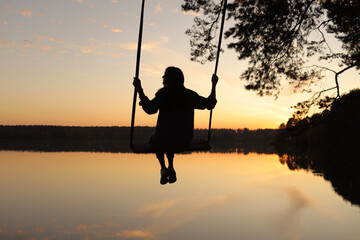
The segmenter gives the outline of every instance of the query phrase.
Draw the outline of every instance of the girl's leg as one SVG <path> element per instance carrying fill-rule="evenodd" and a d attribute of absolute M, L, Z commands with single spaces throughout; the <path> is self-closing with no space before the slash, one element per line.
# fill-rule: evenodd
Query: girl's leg
<path fill-rule="evenodd" d="M 160 164 L 161 168 L 162 169 L 166 169 L 166 167 L 164 157 L 164 153 L 162 152 L 156 152 L 156 156 Z"/>
<path fill-rule="evenodd" d="M 174 153 L 168 153 L 167 151 L 166 155 L 168 159 L 169 165 L 168 167 L 169 171 L 168 176 L 169 174 L 168 179 L 169 183 L 173 183 L 177 181 L 176 173 L 174 169 L 173 163 L 174 159 Z"/>
<path fill-rule="evenodd" d="M 165 164 L 164 153 L 162 152 L 158 152 L 157 151 L 156 156 L 159 162 L 161 167 L 161 172 L 160 170 L 161 176 L 160 183 L 163 185 L 167 183 L 168 183 L 168 169 L 167 169 Z"/>
<path fill-rule="evenodd" d="M 174 157 L 174 153 L 171 153 L 167 152 L 166 154 L 168 161 L 168 168 L 170 169 L 174 169 L 173 165 Z"/>

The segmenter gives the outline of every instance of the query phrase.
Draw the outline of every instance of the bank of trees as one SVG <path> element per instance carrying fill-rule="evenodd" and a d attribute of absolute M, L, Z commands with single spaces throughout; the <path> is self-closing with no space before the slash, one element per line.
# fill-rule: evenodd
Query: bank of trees
<path fill-rule="evenodd" d="M 360 1 L 346 0 L 277 0 L 273 1 L 261 0 L 230 0 L 227 5 L 227 19 L 225 37 L 229 40 L 228 49 L 235 51 L 239 60 L 247 62 L 248 68 L 239 76 L 245 83 L 245 89 L 257 92 L 260 96 L 269 95 L 277 96 L 280 92 L 283 80 L 293 84 L 294 89 L 301 91 L 311 91 L 313 85 L 321 79 L 325 70 L 334 73 L 334 82 L 333 87 L 315 92 L 313 97 L 297 105 L 297 116 L 304 117 L 312 106 L 328 108 L 336 98 L 340 98 L 340 75 L 351 69 L 360 70 Z M 191 53 L 191 60 L 202 62 L 214 60 L 216 50 L 215 35 L 223 1 L 203 0 L 184 0 L 182 7 L 184 11 L 202 12 L 201 16 L 195 17 L 193 27 L 186 31 L 190 37 Z M 336 52 L 328 41 L 328 37 L 334 37 L 341 43 L 342 51 Z M 333 60 L 339 65 L 338 69 L 332 69 L 327 65 Z M 335 95 L 330 97 L 325 94 L 334 89 Z M 315 59 L 318 64 L 310 64 L 310 61 Z"/>
<path fill-rule="evenodd" d="M 0 126 L 0 150 L 27 150 L 50 151 L 88 151 L 111 152 L 130 152 L 129 141 L 130 131 L 130 127 L 75 127 L 53 126 Z M 227 129 L 212 129 L 212 142 L 213 151 L 218 152 L 249 152 L 274 153 L 274 149 L 272 145 L 277 135 L 278 129 L 259 129 L 255 130 L 243 129 Z M 136 127 L 134 134 L 134 143 L 147 143 L 156 129 L 153 127 Z M 206 139 L 208 133 L 207 129 L 195 129 L 194 134 L 194 139 Z"/>
<path fill-rule="evenodd" d="M 280 125 L 280 133 L 281 142 L 285 142 L 285 144 L 296 145 L 308 150 L 313 155 L 325 156 L 327 158 L 334 158 L 338 161 L 352 161 L 351 158 L 360 155 L 360 129 L 359 125 L 360 121 L 360 89 L 355 89 L 335 100 L 330 109 L 313 115 L 311 117 L 301 118 L 292 117 L 286 122 L 288 123 Z M 356 162 L 360 163 L 357 159 Z"/>

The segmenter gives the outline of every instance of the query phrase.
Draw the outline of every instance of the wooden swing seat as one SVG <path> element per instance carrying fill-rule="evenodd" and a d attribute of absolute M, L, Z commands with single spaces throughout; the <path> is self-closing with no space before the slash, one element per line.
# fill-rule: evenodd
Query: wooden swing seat
<path fill-rule="evenodd" d="M 197 151 L 208 151 L 212 148 L 211 147 L 208 141 L 204 140 L 192 140 L 192 141 L 188 147 L 185 151 L 185 152 L 189 151 L 191 152 L 192 151 L 196 152 Z M 132 149 L 133 153 L 155 153 L 155 150 L 152 144 L 148 143 L 135 143 L 132 145 Z"/>

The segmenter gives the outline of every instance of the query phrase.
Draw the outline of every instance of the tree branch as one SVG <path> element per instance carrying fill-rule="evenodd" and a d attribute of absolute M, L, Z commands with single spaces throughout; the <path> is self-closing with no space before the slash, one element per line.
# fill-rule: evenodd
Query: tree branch
<path fill-rule="evenodd" d="M 336 71 L 326 67 L 320 66 L 314 64 L 314 65 L 308 67 L 314 67 L 329 71 L 330 71 L 335 74 L 335 81 L 336 87 L 330 88 L 332 89 L 336 88 L 337 90 L 337 98 L 341 97 L 340 96 L 340 90 L 338 80 L 338 76 L 348 70 L 358 65 L 356 64 L 355 64 L 348 66 L 345 68 L 337 72 Z"/>
<path fill-rule="evenodd" d="M 356 66 L 356 64 L 352 64 L 354 65 L 351 65 L 341 70 L 335 74 L 335 79 L 337 90 L 337 98 L 341 97 L 340 96 L 340 91 L 338 81 L 338 76 L 344 72 Z"/>
<path fill-rule="evenodd" d="M 286 50 L 285 50 L 280 58 L 280 59 L 282 58 L 288 53 L 291 46 L 294 40 L 294 37 L 296 37 L 297 33 L 300 31 L 303 20 L 304 21 L 306 14 L 310 7 L 315 1 L 316 0 L 312 0 L 307 6 L 304 11 L 299 20 L 290 31 L 288 37 L 285 38 L 285 40 L 288 39 L 290 39 L 286 47 Z M 280 51 L 274 59 L 274 61 L 278 58 L 278 54 L 279 55 L 281 51 Z"/>
<path fill-rule="evenodd" d="M 324 33 L 320 30 L 320 27 L 323 25 L 327 26 L 326 25 L 332 20 L 328 19 L 330 20 L 324 21 L 320 24 L 319 25 L 317 28 L 317 29 L 320 33 L 322 36 L 322 41 L 325 42 L 325 43 L 327 46 L 330 52 L 330 53 L 334 53 L 326 40 Z"/>
<path fill-rule="evenodd" d="M 305 67 L 303 68 L 309 68 L 313 67 L 318 68 L 329 71 L 333 72 L 335 75 L 336 73 L 337 72 L 329 68 L 321 66 L 314 64 L 313 65 Z"/>
<path fill-rule="evenodd" d="M 219 19 L 221 14 L 221 10 L 224 2 L 224 0 L 221 1 L 221 6 L 217 14 L 217 17 L 216 18 L 212 23 L 209 30 L 209 35 L 211 35 L 212 30 L 215 24 L 216 23 L 217 23 Z"/>

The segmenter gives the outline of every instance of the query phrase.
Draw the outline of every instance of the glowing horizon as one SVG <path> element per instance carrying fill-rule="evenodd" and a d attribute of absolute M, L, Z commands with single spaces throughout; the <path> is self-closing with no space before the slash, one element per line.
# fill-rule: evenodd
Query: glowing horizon
<path fill-rule="evenodd" d="M 140 8 L 140 1 L 117 1 L 111 0 L 100 2 L 89 0 L 77 0 L 62 2 L 50 2 L 42 0 L 35 0 L 30 2 L 4 0 L 0 5 L 0 125 L 52 125 L 75 126 L 130 126 L 133 88 L 131 83 L 134 75 Z M 140 75 L 146 95 L 151 99 L 162 84 L 162 74 L 167 66 L 176 66 L 181 68 L 185 75 L 185 86 L 196 91 L 201 95 L 206 96 L 210 93 L 210 80 L 215 63 L 199 64 L 190 61 L 189 40 L 184 31 L 193 25 L 193 15 L 181 11 L 181 0 L 171 1 L 146 1 L 145 18 Z M 290 107 L 307 98 L 312 94 L 293 93 L 292 87 L 285 84 L 277 100 L 272 97 L 259 97 L 253 92 L 246 91 L 239 77 L 246 63 L 239 62 L 234 52 L 225 48 L 227 41 L 223 40 L 225 52 L 221 54 L 218 75 L 220 79 L 217 90 L 218 103 L 214 111 L 212 128 L 276 128 L 290 117 L 294 110 Z M 354 70 L 341 76 L 341 91 L 345 93 L 356 86 L 357 72 Z M 137 106 L 135 126 L 155 126 L 156 116 L 148 116 Z M 209 111 L 201 112 L 196 111 L 195 128 L 208 128 Z M 324 86 L 332 86 L 333 80 L 329 73 L 319 85 Z"/>

